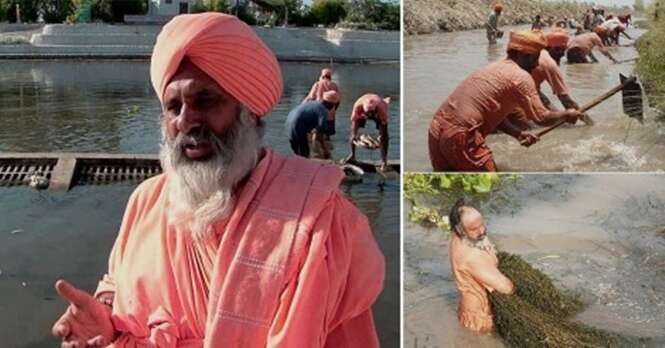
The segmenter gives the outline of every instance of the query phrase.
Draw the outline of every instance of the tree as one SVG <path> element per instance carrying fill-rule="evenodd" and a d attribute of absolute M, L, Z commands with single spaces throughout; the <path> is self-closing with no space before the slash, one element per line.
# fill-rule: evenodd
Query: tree
<path fill-rule="evenodd" d="M 21 20 L 24 22 L 36 22 L 38 18 L 39 12 L 39 0 L 0 0 L 0 5 L 3 9 L 0 12 L 4 12 L 7 20 L 10 22 L 17 22 L 16 11 L 16 5 L 19 4 L 20 10 Z"/>
<path fill-rule="evenodd" d="M 329 26 L 339 22 L 347 15 L 346 4 L 341 0 L 314 0 L 310 11 L 316 24 L 322 24 Z"/>
<path fill-rule="evenodd" d="M 149 0 L 111 0 L 110 5 L 110 9 L 112 17 L 112 21 L 117 22 L 124 22 L 124 15 L 142 15 L 147 13 L 149 4 L 148 3 Z"/>
<path fill-rule="evenodd" d="M 75 9 L 73 4 L 71 0 L 46 0 L 41 2 L 41 6 L 40 6 L 43 16 L 44 21 L 47 23 L 60 23 L 66 20 L 67 17 L 73 13 Z"/>

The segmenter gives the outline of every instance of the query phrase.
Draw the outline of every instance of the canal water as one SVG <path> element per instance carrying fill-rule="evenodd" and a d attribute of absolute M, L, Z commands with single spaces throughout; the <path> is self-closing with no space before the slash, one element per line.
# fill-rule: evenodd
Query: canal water
<path fill-rule="evenodd" d="M 479 206 L 485 217 L 490 237 L 500 250 L 520 255 L 532 265 L 553 278 L 557 286 L 579 293 L 589 306 L 574 319 L 585 324 L 628 335 L 653 338 L 648 347 L 662 347 L 665 342 L 665 267 L 665 181 L 664 176 L 654 174 L 550 175 L 525 175 L 514 183 L 504 184 Z M 458 324 L 456 312 L 459 298 L 448 260 L 448 235 L 439 230 L 423 228 L 405 220 L 404 246 L 405 254 L 405 347 L 503 347 L 501 340 L 493 335 L 479 335 L 464 329 Z M 439 207 L 446 212 L 457 197 L 442 199 Z"/>
<path fill-rule="evenodd" d="M 646 109 L 644 125 L 623 115 L 620 93 L 589 111 L 589 115 L 597 122 L 594 126 L 579 125 L 555 130 L 542 138 L 540 142 L 529 148 L 522 147 L 515 139 L 504 134 L 495 134 L 488 137 L 487 142 L 501 171 L 656 171 L 665 167 L 665 125 L 655 116 L 655 112 Z M 467 31 L 406 37 L 404 41 L 404 128 L 404 156 L 406 171 L 428 171 L 432 169 L 428 154 L 427 137 L 429 124 L 437 108 L 468 75 L 489 63 L 504 57 L 507 41 L 506 36 L 494 46 L 488 46 L 484 30 Z M 561 66 L 564 77 L 571 91 L 571 95 L 581 106 L 619 83 L 619 74 L 632 75 L 634 63 L 614 64 L 597 51 L 595 55 L 601 63 L 568 65 L 563 58 Z M 618 60 L 636 57 L 637 53 L 634 47 L 611 47 L 610 51 Z M 545 81 L 541 88 L 558 107 L 562 107 Z M 626 32 L 633 37 L 639 36 L 643 31 L 630 27 Z M 527 27 L 505 27 L 504 31 L 523 29 Z M 622 37 L 622 45 L 632 42 Z"/>
<path fill-rule="evenodd" d="M 80 186 L 66 193 L 37 192 L 26 187 L 0 188 L 0 298 L 0 335 L 3 347 L 54 347 L 58 342 L 50 337 L 50 327 L 66 307 L 52 287 L 57 278 L 66 278 L 83 289 L 93 290 L 106 268 L 109 253 L 118 230 L 126 202 L 135 186 L 121 183 L 107 186 Z M 57 151 L 125 153 L 157 153 L 159 139 L 159 105 L 149 81 L 149 68 L 146 62 L 39 61 L 27 62 L 1 61 L 0 66 L 0 152 L 50 152 Z M 384 181 L 368 174 L 362 183 L 342 186 L 342 190 L 369 218 L 376 238 L 386 258 L 387 274 L 384 291 L 374 307 L 376 323 L 383 347 L 399 347 L 399 259 L 400 180 Z M 343 97 L 337 120 L 337 134 L 333 138 L 333 158 L 340 159 L 348 154 L 349 115 L 355 98 L 369 92 L 392 97 L 390 109 L 390 140 L 389 159 L 399 160 L 399 87 L 399 65 L 335 65 L 333 79 L 338 82 Z M 323 66 L 318 64 L 282 63 L 285 92 L 280 104 L 267 119 L 266 142 L 282 153 L 290 153 L 283 125 L 289 110 L 302 101 Z M 379 153 L 360 150 L 357 157 L 367 160 L 380 160 Z"/>

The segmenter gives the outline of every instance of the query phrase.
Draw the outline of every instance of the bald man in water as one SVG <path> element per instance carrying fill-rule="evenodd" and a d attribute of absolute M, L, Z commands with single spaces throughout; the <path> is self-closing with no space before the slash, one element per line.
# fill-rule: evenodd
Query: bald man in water
<path fill-rule="evenodd" d="M 453 235 L 449 247 L 449 255 L 456 286 L 460 293 L 460 300 L 458 310 L 458 318 L 462 326 L 473 331 L 482 333 L 491 332 L 493 325 L 493 320 L 487 292 L 497 291 L 503 294 L 512 294 L 514 290 L 513 282 L 499 271 L 495 247 L 488 239 L 486 225 L 480 212 L 466 203 L 463 199 L 459 199 L 452 208 L 449 217 L 450 224 Z"/>

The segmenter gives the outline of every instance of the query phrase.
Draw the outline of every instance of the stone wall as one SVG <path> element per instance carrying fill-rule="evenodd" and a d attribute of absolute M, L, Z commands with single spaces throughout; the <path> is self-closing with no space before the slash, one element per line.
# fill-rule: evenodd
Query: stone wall
<path fill-rule="evenodd" d="M 316 28 L 274 28 L 254 27 L 257 33 L 281 60 L 324 61 L 332 60 L 342 62 L 400 61 L 400 33 L 396 31 L 359 31 Z M 127 25 L 81 24 L 74 25 L 56 24 L 46 25 L 41 33 L 32 36 L 31 44 L 26 47 L 0 47 L 0 55 L 21 52 L 31 52 L 35 54 L 42 52 L 50 54 L 79 55 L 84 51 L 89 52 L 91 56 L 98 54 L 124 56 L 128 55 L 149 56 L 161 26 L 151 25 Z"/>

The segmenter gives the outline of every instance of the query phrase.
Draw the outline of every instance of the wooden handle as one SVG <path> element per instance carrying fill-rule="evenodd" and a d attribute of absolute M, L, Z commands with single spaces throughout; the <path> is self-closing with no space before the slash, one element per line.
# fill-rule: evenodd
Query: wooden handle
<path fill-rule="evenodd" d="M 586 104 L 578 110 L 580 113 L 584 113 L 606 100 L 615 94 L 623 89 L 626 85 L 635 81 L 636 77 L 632 76 L 624 81 L 624 82 L 616 86 L 605 93 L 597 97 L 591 101 Z M 568 121 L 562 120 L 556 123 L 556 124 L 537 133 L 537 136 L 540 137 L 548 133 L 562 125 Z"/>

